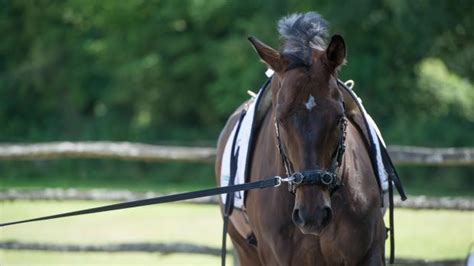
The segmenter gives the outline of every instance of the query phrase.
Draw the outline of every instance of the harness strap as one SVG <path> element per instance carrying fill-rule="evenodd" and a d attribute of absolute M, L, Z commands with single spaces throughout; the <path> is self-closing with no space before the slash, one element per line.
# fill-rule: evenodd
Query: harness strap
<path fill-rule="evenodd" d="M 291 176 L 293 172 L 293 168 L 287 156 L 282 143 L 281 140 L 280 130 L 279 125 L 276 120 L 276 116 L 275 119 L 274 123 L 275 129 L 275 131 L 277 139 L 277 147 L 283 162 L 285 170 L 287 176 Z"/>
<path fill-rule="evenodd" d="M 342 162 L 342 158 L 345 152 L 346 148 L 345 140 L 346 140 L 347 131 L 347 127 L 348 121 L 347 123 L 347 119 L 344 115 L 339 122 L 341 133 L 339 137 L 337 150 L 331 165 L 330 172 L 336 172 L 337 167 L 341 166 Z"/>
<path fill-rule="evenodd" d="M 228 227 L 229 218 L 233 210 L 234 206 L 234 192 L 226 194 L 226 200 L 223 213 L 223 232 L 221 250 L 221 265 L 225 266 L 226 262 L 226 241 L 227 237 Z M 237 127 L 235 133 L 234 138 L 232 141 L 230 165 L 230 177 L 228 185 L 234 185 L 236 176 L 240 147 L 235 150 L 237 140 L 239 131 L 242 123 L 243 117 L 244 119 L 247 110 L 243 109 L 240 115 Z"/>
<path fill-rule="evenodd" d="M 333 172 L 317 169 L 316 170 L 312 170 L 300 172 L 296 172 L 289 178 L 288 183 L 293 185 L 295 188 L 300 186 L 307 185 L 321 185 L 327 187 L 331 193 L 335 190 L 341 185 L 341 181 L 335 173 Z"/>
<path fill-rule="evenodd" d="M 395 232 L 394 223 L 394 212 L 393 191 L 393 175 L 389 173 L 388 178 L 389 184 L 388 182 L 389 202 L 389 216 L 390 236 L 390 256 L 389 263 L 392 264 L 394 263 L 395 251 L 395 241 L 394 236 Z"/>
<path fill-rule="evenodd" d="M 388 182 L 389 204 L 389 217 L 390 239 L 390 258 L 389 260 L 390 264 L 394 264 L 395 252 L 395 237 L 394 214 L 394 202 L 393 197 L 394 197 L 393 193 L 394 187 L 398 190 L 402 200 L 406 200 L 406 196 L 397 174 L 396 173 L 390 158 L 385 148 L 381 146 L 382 155 L 382 159 L 391 166 L 388 173 L 387 172 L 388 178 Z"/>
<path fill-rule="evenodd" d="M 391 159 L 389 155 L 388 154 L 387 149 L 381 145 L 380 147 L 381 149 L 382 159 L 384 162 L 384 164 L 389 166 L 389 171 L 388 175 L 391 175 L 392 180 L 402 200 L 403 201 L 407 199 L 407 197 L 400 179 Z"/>
<path fill-rule="evenodd" d="M 223 220 L 223 231 L 221 249 L 221 265 L 224 266 L 226 265 L 226 256 L 227 250 L 226 245 L 228 229 L 229 217 L 228 215 L 224 215 Z"/>

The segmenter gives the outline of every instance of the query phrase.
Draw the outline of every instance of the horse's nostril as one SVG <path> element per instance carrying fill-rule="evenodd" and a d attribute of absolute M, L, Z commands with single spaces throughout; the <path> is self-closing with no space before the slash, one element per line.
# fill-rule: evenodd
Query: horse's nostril
<path fill-rule="evenodd" d="M 294 209 L 292 217 L 294 223 L 299 226 L 303 226 L 304 224 L 304 220 L 301 216 L 301 214 L 299 210 L 300 209 Z"/>
<path fill-rule="evenodd" d="M 330 207 L 324 207 L 322 211 L 322 213 L 321 226 L 324 227 L 324 226 L 328 225 L 332 218 L 332 211 Z"/>

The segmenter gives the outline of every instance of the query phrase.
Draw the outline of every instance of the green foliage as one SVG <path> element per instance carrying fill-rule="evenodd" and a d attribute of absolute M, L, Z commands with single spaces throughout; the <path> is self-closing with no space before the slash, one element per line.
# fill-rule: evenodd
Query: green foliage
<path fill-rule="evenodd" d="M 246 41 L 246 36 L 255 35 L 273 46 L 278 46 L 275 22 L 281 16 L 294 11 L 318 10 L 331 22 L 333 31 L 345 35 L 349 48 L 348 65 L 342 70 L 342 77 L 355 79 L 357 90 L 391 142 L 419 145 L 430 143 L 431 133 L 421 127 L 414 138 L 407 134 L 404 120 L 408 117 L 412 124 L 426 123 L 424 116 L 434 116 L 442 122 L 465 119 L 472 122 L 472 89 L 474 51 L 469 1 L 439 1 L 435 3 L 428 1 L 367 1 L 348 3 L 344 1 L 263 1 L 171 1 L 99 1 L 5 0 L 0 2 L 0 29 L 5 37 L 0 46 L 0 97 L 4 100 L 0 108 L 0 121 L 3 126 L 0 137 L 4 141 L 33 141 L 67 139 L 108 139 L 157 141 L 174 139 L 171 132 L 178 128 L 211 128 L 202 138 L 214 138 L 228 115 L 246 98 L 246 90 L 256 90 L 263 80 L 263 67 Z M 457 138 L 439 144 L 444 146 L 457 145 L 459 138 L 466 138 L 468 133 L 444 132 Z"/>
<path fill-rule="evenodd" d="M 439 116 L 447 115 L 450 110 L 457 111 L 459 115 L 463 116 L 471 122 L 474 122 L 474 85 L 465 79 L 461 79 L 458 75 L 449 72 L 444 63 L 439 59 L 431 58 L 427 58 L 420 63 L 418 70 L 418 84 L 420 94 L 420 98 L 428 99 L 430 104 L 429 108 L 432 114 Z"/>
<path fill-rule="evenodd" d="M 180 1 L 48 0 L 0 0 L 0 29 L 3 37 L 0 43 L 0 106 L 0 142 L 26 142 L 64 140 L 119 140 L 153 142 L 172 142 L 204 140 L 213 143 L 230 113 L 247 98 L 246 90 L 257 90 L 264 80 L 264 68 L 246 40 L 247 36 L 254 35 L 274 47 L 278 47 L 278 38 L 275 26 L 276 19 L 293 12 L 318 11 L 331 23 L 333 33 L 342 33 L 348 45 L 348 65 L 343 68 L 340 78 L 356 80 L 355 89 L 364 101 L 365 106 L 379 124 L 388 143 L 424 146 L 473 146 L 472 136 L 474 115 L 473 106 L 474 55 L 472 5 L 471 0 L 411 1 L 406 0 L 360 1 L 326 1 L 292 0 L 264 1 L 184 0 Z"/>

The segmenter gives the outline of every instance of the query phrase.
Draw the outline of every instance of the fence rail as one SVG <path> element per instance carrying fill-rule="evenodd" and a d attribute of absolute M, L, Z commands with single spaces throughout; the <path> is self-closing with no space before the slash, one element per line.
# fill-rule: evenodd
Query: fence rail
<path fill-rule="evenodd" d="M 154 161 L 168 161 L 172 160 L 181 161 L 204 162 L 210 162 L 214 160 L 215 156 L 215 148 L 197 147 L 163 146 L 138 143 L 122 142 L 108 142 L 55 142 L 35 144 L 0 144 L 0 160 L 42 160 L 53 159 L 76 158 L 116 159 L 127 160 Z"/>
<path fill-rule="evenodd" d="M 164 194 L 153 192 L 134 192 L 126 190 L 114 190 L 94 189 L 86 190 L 49 188 L 51 189 L 31 190 L 20 190 L 14 189 L 0 190 L 0 201 L 29 200 L 51 200 L 66 201 L 70 200 L 113 201 L 128 201 L 163 196 Z M 451 210 L 474 211 L 474 198 L 462 197 L 454 197 L 456 198 L 443 197 L 410 196 L 406 201 L 402 202 L 399 198 L 395 198 L 395 206 L 399 208 L 416 209 L 435 209 L 440 210 L 442 209 Z M 197 204 L 218 204 L 218 199 L 217 195 L 212 197 L 206 197 L 189 200 L 182 202 Z"/>
<path fill-rule="evenodd" d="M 192 162 L 210 162 L 214 160 L 216 151 L 215 148 L 205 147 L 196 147 L 166 146 L 124 142 L 113 142 L 103 141 L 101 142 L 54 142 L 34 144 L 0 144 L 0 160 L 38 160 L 72 158 L 94 158 L 149 161 L 167 161 L 174 160 Z M 398 164 L 411 165 L 442 165 L 446 166 L 457 165 L 474 165 L 474 148 L 430 148 L 403 146 L 389 146 L 388 150 L 394 162 Z"/>
<path fill-rule="evenodd" d="M 67 252 L 135 252 L 133 251 L 142 252 L 153 252 L 169 254 L 170 253 L 185 253 L 198 254 L 213 255 L 217 256 L 220 255 L 220 249 L 206 246 L 184 243 L 122 243 L 110 244 L 90 245 L 68 244 L 59 244 L 45 243 L 29 242 L 9 241 L 0 242 L 0 249 L 9 250 L 27 250 L 44 251 Z"/>

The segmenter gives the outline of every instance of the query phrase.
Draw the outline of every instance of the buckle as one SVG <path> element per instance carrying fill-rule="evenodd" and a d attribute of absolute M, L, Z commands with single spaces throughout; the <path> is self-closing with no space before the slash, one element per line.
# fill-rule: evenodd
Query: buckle
<path fill-rule="evenodd" d="M 330 186 L 334 181 L 334 175 L 328 172 L 323 172 L 322 174 L 321 172 L 321 177 L 320 179 L 321 183 L 327 186 Z"/>
<path fill-rule="evenodd" d="M 274 179 L 275 177 L 275 182 L 276 182 L 274 186 L 274 187 L 278 187 L 282 184 L 283 180 L 284 179 L 280 176 L 275 176 Z"/>
<path fill-rule="evenodd" d="M 291 183 L 294 185 L 299 185 L 303 183 L 304 179 L 304 175 L 300 172 L 296 172 L 292 175 L 293 179 L 292 181 L 291 179 Z"/>

